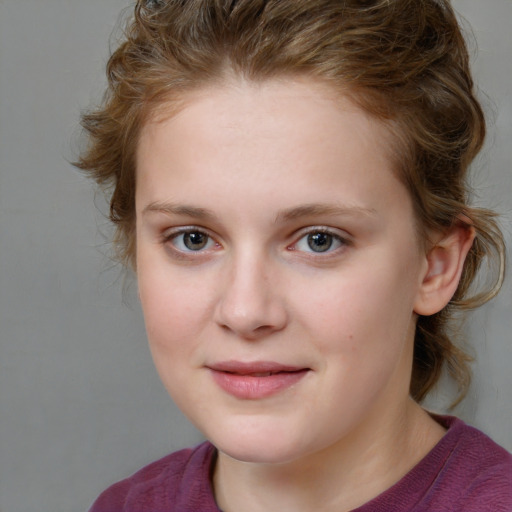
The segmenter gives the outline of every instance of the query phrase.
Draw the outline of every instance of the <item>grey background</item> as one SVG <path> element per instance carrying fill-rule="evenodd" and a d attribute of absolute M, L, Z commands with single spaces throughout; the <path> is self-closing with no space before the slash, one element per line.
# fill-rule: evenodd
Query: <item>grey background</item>
<path fill-rule="evenodd" d="M 142 317 L 137 303 L 135 287 L 108 259 L 109 228 L 100 211 L 106 209 L 102 198 L 68 162 L 75 157 L 79 112 L 99 100 L 104 82 L 103 75 L 109 39 L 121 9 L 130 3 L 125 0 L 0 0 L 0 437 L 0 508 L 1 512 L 59 511 L 85 511 L 103 488 L 145 464 L 177 448 L 197 442 L 200 437 L 170 401 L 153 368 L 146 345 Z M 483 99 L 494 122 L 486 148 L 476 165 L 475 186 L 481 190 L 480 201 L 504 212 L 503 225 L 512 246 L 512 67 L 512 0 L 457 0 L 455 6 L 473 26 L 479 50 L 473 65 L 479 87 L 493 100 Z M 471 316 L 466 329 L 478 359 L 473 388 L 458 413 L 512 451 L 512 286 L 509 278 L 500 298 Z M 448 400 L 447 385 L 429 403 L 439 411 Z"/>

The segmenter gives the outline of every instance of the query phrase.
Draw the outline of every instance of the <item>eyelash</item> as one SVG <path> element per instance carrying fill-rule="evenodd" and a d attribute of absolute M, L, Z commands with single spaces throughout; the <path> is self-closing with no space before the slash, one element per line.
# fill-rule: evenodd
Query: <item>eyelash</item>
<path fill-rule="evenodd" d="M 297 250 L 297 247 L 301 241 L 305 241 L 306 245 L 309 242 L 308 237 L 316 235 L 330 236 L 331 242 L 325 251 L 316 251 L 310 248 L 311 250 L 302 252 L 314 255 L 326 257 L 352 244 L 348 238 L 341 235 L 334 230 L 321 226 L 312 226 L 300 232 L 300 235 L 295 242 L 287 247 L 290 250 Z M 338 247 L 332 248 L 332 243 L 337 244 Z"/>
<path fill-rule="evenodd" d="M 198 255 L 212 249 L 222 247 L 206 230 L 193 226 L 187 226 L 163 233 L 162 242 L 165 245 L 172 244 L 172 249 L 175 253 L 185 257 L 195 253 Z M 326 257 L 346 247 L 351 245 L 350 239 L 342 236 L 333 230 L 325 227 L 320 227 L 312 226 L 300 231 L 294 242 L 286 247 L 288 251 L 297 251 L 297 248 L 302 241 L 309 245 L 308 237 L 318 235 L 328 236 L 330 242 L 325 251 L 316 251 L 309 246 L 310 250 L 303 250 L 302 252 L 320 257 Z M 180 244 L 182 247 L 177 247 L 176 240 L 187 235 L 195 235 L 195 234 L 203 236 L 207 238 L 205 246 L 194 250 L 186 247 L 183 237 Z M 333 249 L 332 244 L 337 246 Z"/>
<path fill-rule="evenodd" d="M 220 246 L 208 232 L 201 228 L 193 226 L 188 226 L 163 233 L 162 242 L 166 245 L 171 244 L 175 252 L 182 255 L 205 252 L 203 247 L 195 251 L 189 248 L 177 248 L 175 241 L 181 236 L 197 234 L 207 238 L 205 246 L 210 246 L 213 244 L 218 247 Z M 181 245 L 185 243 L 182 238 Z M 212 247 L 208 247 L 209 250 Z"/>

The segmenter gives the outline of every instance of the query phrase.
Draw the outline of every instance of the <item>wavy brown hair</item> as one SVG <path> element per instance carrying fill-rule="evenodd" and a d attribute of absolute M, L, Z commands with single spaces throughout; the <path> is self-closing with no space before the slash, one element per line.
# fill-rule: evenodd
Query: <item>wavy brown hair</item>
<path fill-rule="evenodd" d="M 188 91 L 222 81 L 233 72 L 249 80 L 260 81 L 277 77 L 307 76 L 329 84 L 388 126 L 394 137 L 393 155 L 396 171 L 412 196 L 421 240 L 430 230 L 443 231 L 461 222 L 475 229 L 476 239 L 466 260 L 459 287 L 449 305 L 434 316 L 418 317 L 410 395 L 420 402 L 437 382 L 445 365 L 458 384 L 462 397 L 469 383 L 469 357 L 453 342 L 449 333 L 450 321 L 457 310 L 476 307 L 494 296 L 499 291 L 504 275 L 504 241 L 493 212 L 469 206 L 466 179 L 468 167 L 482 146 L 485 135 L 484 115 L 474 93 L 467 48 L 452 7 L 446 0 L 138 0 L 121 43 L 108 62 L 108 86 L 102 105 L 97 109 L 83 115 L 82 121 L 90 143 L 76 164 L 111 192 L 110 217 L 117 227 L 115 242 L 121 259 L 129 265 L 135 265 L 135 157 L 140 130 L 158 107 L 172 108 Z M 483 290 L 470 290 L 484 258 L 496 264 L 495 280 Z"/>

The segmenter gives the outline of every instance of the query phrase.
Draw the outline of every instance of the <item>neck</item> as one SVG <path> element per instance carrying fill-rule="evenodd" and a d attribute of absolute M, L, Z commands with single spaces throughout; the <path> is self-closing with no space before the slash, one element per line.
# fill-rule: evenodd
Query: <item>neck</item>
<path fill-rule="evenodd" d="M 410 399 L 392 415 L 380 416 L 381 423 L 368 419 L 355 434 L 348 435 L 333 446 L 290 462 L 279 464 L 260 464 L 240 462 L 223 453 L 219 453 L 213 481 L 218 506 L 225 512 L 239 511 L 258 512 L 265 510 L 296 511 L 342 512 L 352 510 L 379 495 L 399 480 L 430 451 L 443 435 L 444 430 L 414 402 Z M 382 422 L 382 417 L 388 417 L 387 422 Z"/>

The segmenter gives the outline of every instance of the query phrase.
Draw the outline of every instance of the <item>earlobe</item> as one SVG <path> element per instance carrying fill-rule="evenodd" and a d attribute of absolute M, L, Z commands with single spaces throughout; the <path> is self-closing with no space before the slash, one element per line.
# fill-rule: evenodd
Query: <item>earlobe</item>
<path fill-rule="evenodd" d="M 432 246 L 426 255 L 426 268 L 415 303 L 414 312 L 420 315 L 427 316 L 437 313 L 446 306 L 453 296 L 457 289 L 463 269 L 465 259 L 472 245 L 475 235 L 475 231 L 473 227 L 461 222 L 456 224 L 440 237 L 438 241 Z"/>

